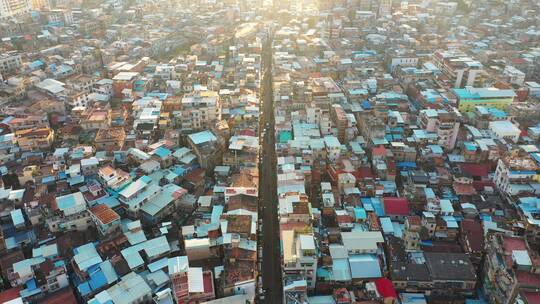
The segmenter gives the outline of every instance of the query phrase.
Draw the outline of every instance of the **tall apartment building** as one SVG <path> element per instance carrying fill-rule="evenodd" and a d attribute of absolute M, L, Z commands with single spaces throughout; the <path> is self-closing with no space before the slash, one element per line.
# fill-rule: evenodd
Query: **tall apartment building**
<path fill-rule="evenodd" d="M 487 296 L 490 303 L 506 304 L 513 303 L 519 303 L 516 298 L 526 298 L 528 294 L 537 293 L 540 286 L 540 279 L 538 273 L 538 256 L 531 251 L 526 241 L 519 237 L 507 236 L 501 233 L 491 233 L 487 235 L 485 248 L 486 256 L 484 260 L 483 271 L 484 273 L 482 283 Z"/>
<path fill-rule="evenodd" d="M 328 113 L 331 104 L 340 103 L 346 100 L 346 98 L 339 87 L 331 77 L 311 78 L 308 90 L 308 96 L 311 96 L 312 104 L 317 107 L 321 108 L 323 114 Z"/>
<path fill-rule="evenodd" d="M 379 0 L 378 3 L 379 1 L 378 17 L 388 16 L 389 15 L 392 13 L 392 0 Z"/>
<path fill-rule="evenodd" d="M 200 91 L 190 95 L 184 96 L 182 99 L 182 108 L 180 120 L 180 125 L 183 131 L 190 132 L 205 129 L 211 124 L 219 120 L 220 118 L 220 99 L 218 93 L 213 91 Z"/>
<path fill-rule="evenodd" d="M 420 111 L 419 120 L 419 125 L 428 132 L 436 133 L 438 137 L 438 144 L 449 150 L 453 149 L 455 145 L 459 131 L 460 121 L 455 113 L 444 110 L 425 109 Z"/>
<path fill-rule="evenodd" d="M 312 234 L 299 234 L 292 230 L 287 230 L 282 232 L 283 260 L 283 270 L 286 276 L 300 278 L 306 280 L 308 288 L 313 289 L 315 288 L 316 280 L 317 258 L 315 242 Z"/>
<path fill-rule="evenodd" d="M 0 0 L 0 19 L 8 18 L 19 15 L 27 13 L 30 11 L 30 2 L 27 0 Z"/>
<path fill-rule="evenodd" d="M 533 188 L 532 184 L 535 184 L 537 178 L 540 174 L 540 167 L 532 157 L 523 151 L 515 150 L 500 158 L 499 158 L 493 179 L 499 191 L 507 195 L 517 195 L 523 192 L 526 193 L 531 192 Z"/>
<path fill-rule="evenodd" d="M 18 52 L 14 51 L 10 51 L 12 52 L 8 52 L 0 54 L 0 73 L 10 72 L 22 67 L 22 61 L 21 56 Z M 2 7 L 5 3 L 4 2 L 9 0 L 0 0 L 0 20 L 2 17 Z"/>
<path fill-rule="evenodd" d="M 419 250 L 420 246 L 420 234 L 422 226 L 422 219 L 418 216 L 410 216 L 406 218 L 405 223 L 403 238 L 404 238 L 405 249 L 411 251 L 415 251 Z"/>
<path fill-rule="evenodd" d="M 50 9 L 50 4 L 49 0 L 30 0 L 30 5 L 31 9 L 37 10 L 46 9 Z"/>
<path fill-rule="evenodd" d="M 334 104 L 330 113 L 331 115 L 331 119 L 335 128 L 337 128 L 338 133 L 337 136 L 340 142 L 341 143 L 345 143 L 347 142 L 346 137 L 346 130 L 348 127 L 348 119 L 346 115 L 346 113 L 341 105 Z"/>
<path fill-rule="evenodd" d="M 188 256 L 177 256 L 168 260 L 168 271 L 171 281 L 173 295 L 176 303 L 198 303 L 207 301 L 215 298 L 212 273 L 208 270 L 204 271 L 199 267 L 189 267 Z"/>
<path fill-rule="evenodd" d="M 505 79 L 512 84 L 514 84 L 520 86 L 524 84 L 526 76 L 526 74 L 520 70 L 512 66 L 506 66 L 503 71 L 503 78 Z"/>
<path fill-rule="evenodd" d="M 432 57 L 433 62 L 437 68 L 441 70 L 442 74 L 448 78 L 452 83 L 454 88 L 462 88 L 466 86 L 470 86 L 481 87 L 485 73 L 485 72 L 481 63 L 468 56 L 464 53 L 459 51 L 436 51 Z"/>
<path fill-rule="evenodd" d="M 372 8 L 372 1 L 370 0 L 358 0 L 358 9 L 362 11 L 370 11 Z"/>

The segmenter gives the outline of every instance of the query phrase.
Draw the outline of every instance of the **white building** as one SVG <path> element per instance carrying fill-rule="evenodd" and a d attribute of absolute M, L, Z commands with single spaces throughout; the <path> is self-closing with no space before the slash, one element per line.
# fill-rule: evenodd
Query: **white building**
<path fill-rule="evenodd" d="M 535 192 L 535 185 L 537 185 L 536 177 L 540 174 L 540 168 L 531 156 L 518 150 L 516 150 L 500 158 L 499 158 L 493 179 L 499 190 L 508 195 L 517 195 L 521 193 L 525 193 L 529 194 Z"/>
<path fill-rule="evenodd" d="M 503 72 L 503 76 L 508 79 L 508 80 L 511 84 L 522 85 L 524 84 L 525 80 L 525 73 L 512 66 L 506 66 Z"/>
<path fill-rule="evenodd" d="M 489 129 L 493 132 L 500 138 L 507 140 L 510 140 L 514 142 L 517 142 L 521 133 L 521 130 L 515 125 L 512 122 L 504 120 L 502 121 L 493 121 L 489 122 Z"/>
<path fill-rule="evenodd" d="M 416 67 L 418 63 L 418 57 L 395 57 L 390 60 L 389 68 L 390 72 L 394 72 L 396 68 L 401 67 Z"/>
<path fill-rule="evenodd" d="M 0 54 L 0 73 L 11 71 L 18 69 L 22 67 L 22 59 L 20 54 L 14 51 L 10 52 Z M 0 18 L 2 18 L 2 13 L 3 7 L 8 0 L 0 0 Z"/>
<path fill-rule="evenodd" d="M 381 252 L 379 245 L 385 241 L 380 231 L 356 231 L 354 232 L 341 232 L 342 241 L 344 246 L 349 254 L 376 254 Z"/>
<path fill-rule="evenodd" d="M 459 120 L 454 113 L 443 110 L 425 109 L 420 111 L 420 114 L 418 120 L 419 125 L 428 132 L 435 133 L 437 134 L 438 140 L 437 144 L 447 149 L 453 149 L 455 145 L 459 131 L 460 124 Z"/>
<path fill-rule="evenodd" d="M 154 76 L 163 80 L 168 80 L 172 79 L 172 75 L 174 70 L 174 66 L 173 65 L 161 64 L 156 66 L 156 70 L 155 71 Z"/>
<path fill-rule="evenodd" d="M 112 90 L 113 80 L 105 78 L 94 83 L 91 91 L 94 93 L 108 96 L 109 98 L 112 97 Z"/>
<path fill-rule="evenodd" d="M 28 13 L 30 10 L 30 1 L 26 0 L 0 0 L 0 19 L 3 19 L 23 14 Z"/>
<path fill-rule="evenodd" d="M 432 57 L 433 62 L 437 68 L 441 70 L 444 75 L 454 82 L 454 88 L 460 88 L 468 86 L 477 87 L 481 87 L 482 78 L 485 73 L 482 64 L 478 61 L 468 56 L 462 52 L 453 50 L 451 51 L 436 51 Z"/>
<path fill-rule="evenodd" d="M 220 119 L 220 101 L 218 93 L 213 91 L 200 91 L 192 95 L 184 96 L 182 99 L 182 114 L 180 120 L 182 129 L 189 131 L 194 131 L 206 128 L 212 123 Z"/>
<path fill-rule="evenodd" d="M 317 258 L 315 242 L 312 234 L 296 234 L 294 230 L 287 230 L 282 232 L 283 256 L 283 270 L 286 275 L 301 275 L 307 282 L 308 288 L 315 289 L 317 264 Z"/>
<path fill-rule="evenodd" d="M 49 218 L 47 222 L 48 227 L 51 232 L 55 232 L 73 230 L 84 231 L 90 226 L 92 222 L 88 211 L 86 202 L 81 192 L 77 192 L 75 193 L 62 196 L 56 198 L 56 206 L 60 214 Z"/>
<path fill-rule="evenodd" d="M 337 137 L 333 136 L 326 136 L 325 135 L 324 140 L 326 147 L 327 152 L 327 156 L 329 160 L 334 161 L 338 159 L 340 157 L 341 153 L 341 145 Z"/>

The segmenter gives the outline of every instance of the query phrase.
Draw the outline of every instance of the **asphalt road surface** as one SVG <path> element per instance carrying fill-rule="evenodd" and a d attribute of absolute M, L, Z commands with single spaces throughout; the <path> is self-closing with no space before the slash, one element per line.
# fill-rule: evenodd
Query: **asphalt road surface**
<path fill-rule="evenodd" d="M 262 90 L 261 96 L 263 104 L 261 108 L 263 112 L 260 118 L 262 142 L 262 156 L 260 164 L 260 175 L 259 188 L 260 192 L 259 203 L 263 229 L 262 240 L 263 244 L 262 277 L 264 293 L 264 301 L 260 302 L 271 304 L 282 303 L 282 277 L 280 239 L 277 206 L 278 208 L 277 187 L 277 179 L 274 123 L 272 69 L 272 40 L 271 37 L 263 47 L 262 62 L 263 69 Z"/>

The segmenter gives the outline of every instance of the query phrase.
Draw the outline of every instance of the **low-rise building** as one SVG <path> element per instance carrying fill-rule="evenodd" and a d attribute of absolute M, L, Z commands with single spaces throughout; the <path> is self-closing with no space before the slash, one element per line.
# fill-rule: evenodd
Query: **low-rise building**
<path fill-rule="evenodd" d="M 15 137 L 17 138 L 17 142 L 22 151 L 35 151 L 46 150 L 50 149 L 54 140 L 55 131 L 49 128 L 37 128 L 35 129 L 28 129 L 20 130 L 15 132 Z"/>

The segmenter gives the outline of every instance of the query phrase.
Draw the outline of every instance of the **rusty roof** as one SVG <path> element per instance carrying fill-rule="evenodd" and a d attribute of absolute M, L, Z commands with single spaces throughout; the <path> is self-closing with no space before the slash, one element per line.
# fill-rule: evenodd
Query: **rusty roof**
<path fill-rule="evenodd" d="M 113 210 L 109 207 L 107 205 L 101 204 L 102 205 L 97 205 L 91 208 L 90 207 L 90 211 L 101 223 L 105 224 L 109 224 L 116 220 L 120 220 L 120 216 Z"/>

